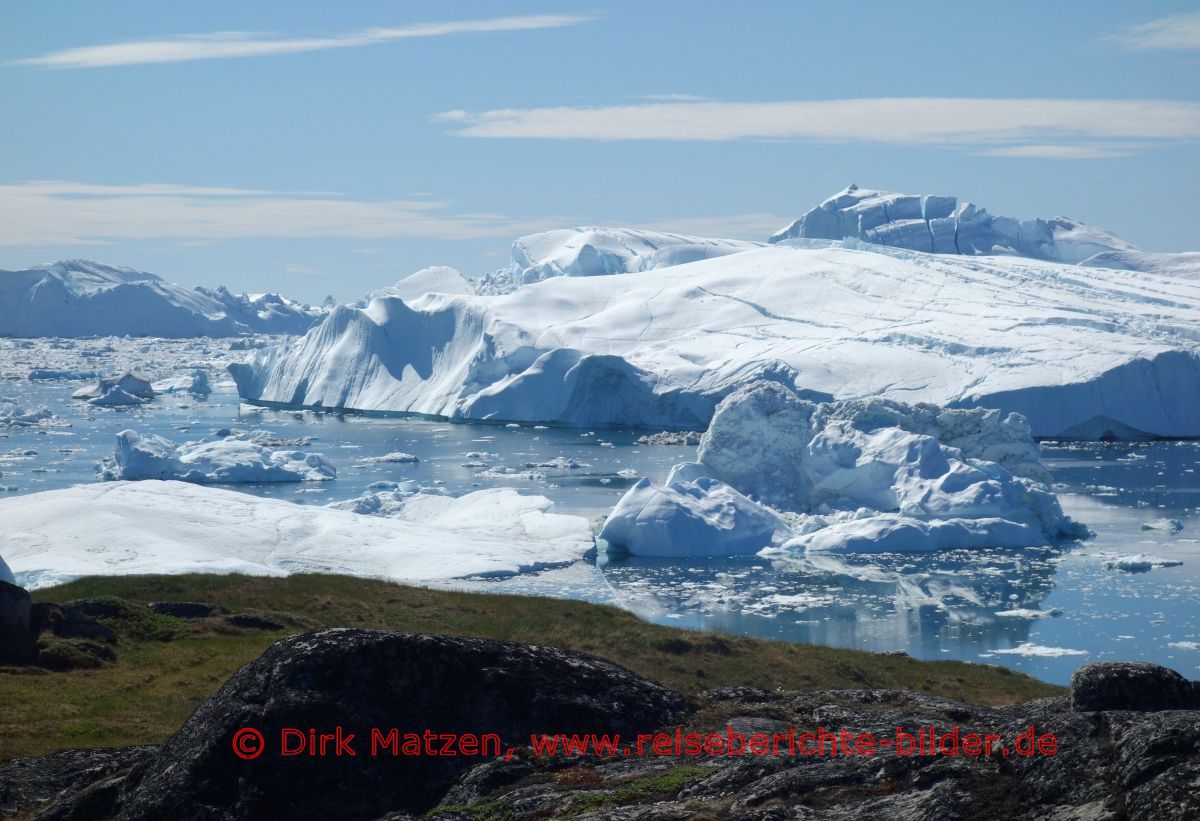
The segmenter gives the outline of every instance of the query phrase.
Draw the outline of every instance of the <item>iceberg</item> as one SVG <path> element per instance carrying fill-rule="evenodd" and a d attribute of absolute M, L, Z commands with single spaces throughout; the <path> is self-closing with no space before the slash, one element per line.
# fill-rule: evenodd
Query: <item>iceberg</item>
<path fill-rule="evenodd" d="M 107 458 L 99 465 L 101 478 L 113 480 L 177 479 L 188 482 L 205 484 L 322 481 L 336 478 L 336 468 L 319 454 L 290 450 L 274 450 L 244 439 L 229 437 L 211 442 L 195 442 L 178 445 L 163 437 L 153 434 L 140 434 L 132 429 L 119 432 L 113 456 Z"/>
<path fill-rule="evenodd" d="M 955 409 L 992 408 L 1024 416 L 1036 438 L 1112 433 L 1115 438 L 1200 437 L 1195 401 L 1200 392 L 1200 281 L 1004 256 L 938 255 L 848 240 L 812 247 L 771 246 L 637 272 L 555 276 L 497 295 L 428 294 L 413 306 L 397 298 L 376 298 L 367 308 L 338 307 L 303 337 L 253 352 L 245 362 L 229 366 L 242 399 L 274 406 L 421 414 L 446 418 L 571 425 L 641 427 L 653 430 L 704 430 L 720 400 L 739 386 L 766 376 L 794 389 L 845 399 L 880 397 Z"/>
<path fill-rule="evenodd" d="M 973 255 L 1009 255 L 1079 265 L 1186 276 L 1200 276 L 1200 253 L 1170 254 L 1144 252 L 1107 230 L 1061 216 L 1050 219 L 1021 220 L 989 214 L 987 210 L 953 196 L 907 194 L 866 189 L 853 184 L 812 209 L 768 238 L 770 243 L 785 243 L 796 240 L 840 240 L 851 238 L 874 244 L 934 254 Z"/>
<path fill-rule="evenodd" d="M 708 477 L 698 477 L 691 481 L 669 480 L 665 486 L 657 487 L 643 477 L 623 496 L 609 516 L 599 536 L 611 545 L 610 552 L 624 552 L 639 556 L 675 557 L 694 556 L 724 556 L 756 553 L 766 546 L 781 543 L 791 533 L 787 524 L 774 512 L 754 502 L 725 483 Z"/>
<path fill-rule="evenodd" d="M 112 387 L 104 394 L 88 400 L 87 404 L 98 407 L 115 407 L 136 406 L 146 404 L 149 400 L 130 393 L 119 387 Z"/>
<path fill-rule="evenodd" d="M 0 581 L 12 584 L 16 584 L 15 578 L 10 568 L 4 560 L 2 556 L 0 556 Z"/>
<path fill-rule="evenodd" d="M 116 377 L 102 378 L 94 386 L 81 388 L 72 393 L 72 398 L 81 399 L 99 399 L 116 389 L 125 394 L 142 399 L 149 399 L 157 395 L 150 380 L 131 372 L 126 372 L 120 376 Z"/>
<path fill-rule="evenodd" d="M 212 389 L 208 373 L 202 369 L 192 369 L 152 384 L 154 393 L 185 393 L 197 396 L 206 396 L 212 393 Z"/>
<path fill-rule="evenodd" d="M 493 489 L 447 501 L 438 515 L 428 511 L 410 520 L 378 517 L 260 497 L 229 490 L 172 481 L 95 483 L 0 500 L 0 549 L 17 581 L 33 590 L 86 575 L 120 575 L 154 573 L 243 573 L 253 575 L 285 575 L 293 573 L 332 573 L 424 583 L 472 577 L 504 576 L 579 562 L 594 544 L 585 518 L 553 513 L 548 499 L 521 496 L 511 489 Z"/>
<path fill-rule="evenodd" d="M 171 338 L 194 337 L 227 337 L 250 333 L 301 334 L 324 312 L 274 294 L 234 295 L 226 289 L 186 288 L 148 272 L 86 260 L 67 260 L 18 271 L 0 271 L 0 336 L 25 337 L 153 336 Z"/>
<path fill-rule="evenodd" d="M 1024 419 L 1014 414 L 1002 418 L 996 410 L 949 411 L 879 399 L 813 403 L 776 382 L 761 381 L 740 388 L 722 401 L 697 451 L 697 462 L 675 466 L 662 489 L 643 478 L 617 503 L 600 536 L 634 554 L 668 556 L 727 555 L 768 550 L 819 552 L 919 552 L 990 547 L 1027 547 L 1089 536 L 1088 531 L 1065 515 L 1052 491 L 1041 481 L 1048 477 Z"/>

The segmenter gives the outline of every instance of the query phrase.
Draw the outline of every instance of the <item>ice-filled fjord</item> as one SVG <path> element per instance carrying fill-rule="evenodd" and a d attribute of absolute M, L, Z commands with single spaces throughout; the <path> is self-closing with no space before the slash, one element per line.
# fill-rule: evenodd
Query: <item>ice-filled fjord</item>
<path fill-rule="evenodd" d="M 581 598 L 615 604 L 660 622 L 806 642 L 907 652 L 918 657 L 988 660 L 1064 683 L 1080 662 L 1126 657 L 1134 646 L 1140 656 L 1186 670 L 1200 663 L 1200 655 L 1171 645 L 1200 641 L 1200 622 L 1194 604 L 1200 593 L 1200 489 L 1195 478 L 1200 446 L 1197 442 L 1043 443 L 1039 449 L 1064 512 L 1097 532 L 1094 539 L 1021 549 L 987 547 L 919 553 L 857 553 L 775 550 L 763 555 L 672 558 L 607 555 L 535 572 L 546 560 L 515 557 L 505 560 L 521 574 L 482 581 L 409 578 L 422 583 Z M 271 449 L 319 451 L 338 467 L 337 481 L 225 484 L 250 506 L 260 500 L 290 505 L 277 510 L 317 509 L 331 503 L 368 516 L 342 521 L 351 524 L 405 511 L 414 516 L 433 494 L 455 500 L 486 489 L 514 488 L 525 498 L 541 497 L 582 527 L 611 513 L 626 491 L 645 476 L 660 484 L 676 465 L 697 459 L 694 437 L 647 436 L 645 430 L 458 424 L 415 417 L 377 417 L 240 406 L 232 385 L 219 379 L 220 364 L 242 355 L 243 340 L 146 340 L 115 338 L 98 340 L 0 340 L 0 391 L 22 408 L 47 407 L 57 423 L 0 428 L 0 494 L 14 504 L 51 505 L 68 517 L 89 499 L 46 493 L 57 489 L 122 487 L 152 513 L 159 481 L 97 483 L 95 464 L 112 454 L 117 433 L 130 428 L 178 442 L 239 437 Z M 69 394 L 96 381 L 87 371 L 118 375 L 130 369 L 157 383 L 207 363 L 212 382 L 212 395 L 159 394 L 150 403 L 118 411 L 92 408 Z M 107 534 L 104 573 L 152 565 L 164 555 L 142 556 L 140 527 L 125 531 L 122 519 Z M 941 433 L 1005 446 L 972 456 L 998 462 L 1020 437 L 1001 414 L 979 430 L 948 428 Z M 1105 569 L 1107 561 L 1139 553 L 1183 563 L 1140 573 Z M 994 651 L 1026 644 L 1089 651 L 1083 656 L 995 655 Z M 61 554 L 58 567 L 65 576 L 98 571 L 87 554 Z M 226 552 L 261 535 L 221 518 Z M 0 555 L 7 559 L 15 548 L 7 537 L 7 506 L 0 511 Z M 1034 466 L 1018 447 L 1005 462 L 1013 473 Z M 210 515 L 202 504 L 180 513 L 180 526 Z M 44 370 L 85 374 L 75 379 L 28 379 Z M 1183 528 L 1141 529 L 1159 519 L 1177 520 Z M 675 480 L 700 478 L 694 467 L 674 470 Z M 420 461 L 393 462 L 379 458 L 399 451 Z M 1000 615 L 1016 610 L 1045 612 L 1037 619 Z M 291 566 L 287 545 L 274 556 L 280 568 Z M 450 536 L 430 530 L 432 551 Z M 367 572 L 365 563 L 337 565 L 349 572 Z M 521 551 L 554 549 L 525 543 Z M 13 558 L 19 581 L 30 582 Z M 466 520 L 450 511 L 444 520 Z M 146 527 L 167 527 L 163 518 Z M 537 529 L 523 530 L 535 542 Z"/>
<path fill-rule="evenodd" d="M 1200 435 L 1200 284 L 1193 254 L 1154 254 L 1073 219 L 1012 221 L 952 199 L 848 189 L 768 243 L 707 239 L 635 229 L 572 228 L 519 238 L 508 266 L 475 280 L 449 268 L 425 268 L 351 306 L 306 309 L 287 300 L 176 288 L 137 271 L 69 262 L 0 278 L 42 322 L 12 327 L 0 304 L 0 507 L 0 553 L 19 583 L 36 587 L 88 573 L 330 571 L 479 589 L 572 596 L 614 603 L 661 622 L 795 640 L 999 663 L 1062 682 L 1081 661 L 1139 654 L 1181 669 L 1200 660 L 1197 443 L 1152 440 Z M 69 291 L 58 314 L 38 299 Z"/>
<path fill-rule="evenodd" d="M 637 555 L 686 557 L 748 553 L 769 549 L 854 552 L 910 552 L 989 547 L 1022 548 L 1087 537 L 1087 530 L 1066 516 L 1046 483 L 1049 477 L 1024 419 L 1014 413 L 1002 418 L 998 410 L 944 410 L 877 399 L 814 404 L 774 381 L 761 381 L 742 387 L 721 401 L 698 449 L 697 462 L 676 467 L 661 488 L 644 478 L 619 501 L 600 535 L 615 548 Z M 792 513 L 789 530 L 776 512 Z"/>
<path fill-rule="evenodd" d="M 1200 280 L 1081 266 L 1019 257 L 932 254 L 851 240 L 749 249 L 681 264 L 583 276 L 555 276 L 497 295 L 429 294 L 412 304 L 396 298 L 374 299 L 367 308 L 338 307 L 303 337 L 261 350 L 231 370 L 243 399 L 292 407 L 419 413 L 455 419 L 553 423 L 576 426 L 637 426 L 660 430 L 703 430 L 721 398 L 751 379 L 767 376 L 794 388 L 845 399 L 880 397 L 959 408 L 984 407 L 1021 413 L 1036 437 L 1125 438 L 1200 436 L 1195 398 L 1200 389 Z"/>

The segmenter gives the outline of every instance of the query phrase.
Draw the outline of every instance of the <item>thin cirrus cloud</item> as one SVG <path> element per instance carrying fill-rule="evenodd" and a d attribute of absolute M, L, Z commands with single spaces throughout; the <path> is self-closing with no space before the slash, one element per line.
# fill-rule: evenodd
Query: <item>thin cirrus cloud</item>
<path fill-rule="evenodd" d="M 1127 27 L 1121 31 L 1108 35 L 1102 39 L 1119 45 L 1132 51 L 1189 50 L 1200 49 L 1200 13 L 1187 13 L 1163 17 Z"/>
<path fill-rule="evenodd" d="M 421 197 L 399 200 L 360 200 L 329 192 L 284 192 L 226 187 L 165 184 L 106 185 L 68 181 L 34 181 L 0 184 L 0 246 L 37 247 L 104 244 L 129 240 L 174 240 L 193 246 L 240 238 L 342 238 L 375 241 L 415 237 L 456 241 L 495 238 L 506 241 L 521 235 L 579 223 L 576 219 L 559 215 L 519 218 L 497 214 L 457 212 L 449 201 Z M 755 238 L 763 237 L 785 222 L 781 216 L 760 213 L 675 220 L 649 226 L 687 233 Z"/>
<path fill-rule="evenodd" d="M 434 199 L 358 200 L 327 192 L 279 192 L 234 188 L 164 184 L 106 185 L 57 181 L 32 181 L 0 185 L 0 246 L 84 245 L 136 239 L 179 239 L 209 241 L 243 237 L 341 237 L 367 240 L 406 237 L 426 237 L 455 240 L 494 237 L 506 238 L 554 226 L 555 218 L 519 219 L 502 215 L 455 212 L 451 203 Z"/>
<path fill-rule="evenodd" d="M 676 101 L 614 106 L 533 108 L 442 112 L 433 120 L 450 126 L 454 135 L 475 138 L 704 141 L 785 140 L 830 143 L 860 142 L 915 146 L 922 145 L 972 149 L 993 154 L 1005 152 L 1010 156 L 1048 156 L 1053 145 L 1059 158 L 1082 158 L 1119 155 L 1149 142 L 1188 141 L 1200 138 L 1200 103 L 1149 99 L 1057 99 L 931 98 L 914 97 L 762 102 Z M 1115 150 L 1112 142 L 1129 143 Z"/>
<path fill-rule="evenodd" d="M 152 40 L 143 40 L 67 49 L 29 58 L 11 61 L 7 64 L 62 69 L 78 69 L 262 56 L 358 47 L 415 38 L 425 38 L 474 33 L 492 33 L 569 27 L 597 20 L 597 15 L 544 14 L 416 24 L 398 27 L 372 28 L 336 35 L 301 37 L 272 36 L 260 33 L 230 31 L 182 35 Z"/>

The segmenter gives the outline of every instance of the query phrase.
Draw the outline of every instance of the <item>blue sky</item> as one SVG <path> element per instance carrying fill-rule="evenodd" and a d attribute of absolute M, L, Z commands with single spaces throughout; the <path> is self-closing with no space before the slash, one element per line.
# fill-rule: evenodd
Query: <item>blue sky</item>
<path fill-rule="evenodd" d="M 998 7 L 971 3 L 646 2 L 614 3 L 290 2 L 50 2 L 5 4 L 0 32 L 0 267 L 15 268 L 59 258 L 84 257 L 151 270 L 180 282 L 282 292 L 302 299 L 353 298 L 429 264 L 448 264 L 474 276 L 504 264 L 511 239 L 523 233 L 571 225 L 640 225 L 717 236 L 760 238 L 851 182 L 887 190 L 957 194 L 999 213 L 1022 217 L 1066 215 L 1108 228 L 1149 250 L 1197 250 L 1196 205 L 1200 183 L 1200 17 L 1194 3 L 1014 2 Z"/>

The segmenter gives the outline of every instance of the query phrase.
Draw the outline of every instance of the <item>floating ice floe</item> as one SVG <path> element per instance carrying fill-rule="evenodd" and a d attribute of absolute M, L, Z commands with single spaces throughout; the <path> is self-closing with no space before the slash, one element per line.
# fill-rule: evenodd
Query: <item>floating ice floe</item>
<path fill-rule="evenodd" d="M 87 400 L 88 405 L 99 407 L 114 407 L 137 406 L 147 404 L 149 400 L 128 392 L 118 386 L 114 386 L 102 395 Z"/>
<path fill-rule="evenodd" d="M 1141 553 L 1112 558 L 1104 562 L 1105 569 L 1129 572 L 1145 572 L 1155 569 L 1173 567 L 1183 565 L 1182 561 L 1164 558 Z"/>
<path fill-rule="evenodd" d="M 1057 608 L 1042 610 L 1026 608 L 1016 608 L 1007 610 L 996 611 L 994 615 L 1001 618 L 1016 618 L 1030 620 L 1034 620 L 1053 617 L 1057 617 L 1062 615 L 1062 611 Z"/>
<path fill-rule="evenodd" d="M 44 587 L 85 575 L 118 575 L 152 573 L 244 573 L 254 575 L 283 575 L 308 572 L 335 573 L 410 582 L 424 582 L 482 576 L 501 576 L 567 565 L 580 560 L 594 545 L 586 518 L 550 513 L 552 503 L 541 497 L 524 497 L 509 489 L 494 489 L 454 499 L 431 497 L 399 518 L 369 516 L 174 481 L 144 481 L 82 485 L 0 501 L 0 550 L 19 582 L 30 588 Z"/>
<path fill-rule="evenodd" d="M 131 372 L 126 372 L 120 376 L 100 379 L 94 386 L 77 389 L 72 395 L 73 399 L 85 399 L 89 405 L 105 407 L 131 406 L 144 404 L 156 395 L 151 382 L 145 378 Z"/>
<path fill-rule="evenodd" d="M 1174 534 L 1184 530 L 1184 525 L 1179 519 L 1162 518 L 1141 524 L 1141 530 L 1149 530 L 1162 531 Z"/>
<path fill-rule="evenodd" d="M 1168 647 L 1181 650 L 1194 651 L 1200 651 L 1200 642 L 1191 641 L 1169 642 Z"/>
<path fill-rule="evenodd" d="M 399 451 L 394 451 L 378 457 L 366 457 L 362 461 L 370 463 L 418 463 L 422 460 L 415 455 Z"/>
<path fill-rule="evenodd" d="M 0 397 L 0 428 L 15 427 L 69 427 L 70 423 L 63 421 L 46 406 L 31 410 L 20 407 L 14 400 Z"/>
<path fill-rule="evenodd" d="M 185 393 L 200 396 L 205 396 L 212 393 L 212 388 L 207 370 L 199 369 L 194 369 L 188 372 L 180 373 L 161 381 L 153 383 L 153 390 L 158 393 Z"/>
<path fill-rule="evenodd" d="M 638 555 L 712 555 L 768 549 L 853 552 L 922 552 L 957 548 L 1024 547 L 1088 536 L 1087 530 L 1064 515 L 1054 494 L 1039 480 L 1047 476 L 1024 419 L 990 410 L 945 410 L 878 399 L 814 404 L 775 382 L 761 381 L 737 390 L 721 402 L 698 450 L 698 462 L 677 466 L 660 489 L 645 479 L 628 492 L 608 518 L 602 537 Z M 788 527 L 766 527 L 764 520 L 783 523 L 776 511 L 789 513 Z"/>
<path fill-rule="evenodd" d="M 1058 657 L 1087 655 L 1089 651 L 1040 645 L 1028 642 L 1024 642 L 1012 648 L 998 649 L 991 652 L 996 655 L 1016 655 L 1030 657 Z"/>
<path fill-rule="evenodd" d="M 113 456 L 106 458 L 100 465 L 100 477 L 111 480 L 174 479 L 201 484 L 320 481 L 336 478 L 336 469 L 320 454 L 288 450 L 273 450 L 253 442 L 235 438 L 227 438 L 212 442 L 190 442 L 178 445 L 156 434 L 141 434 L 131 429 L 118 434 Z"/>

